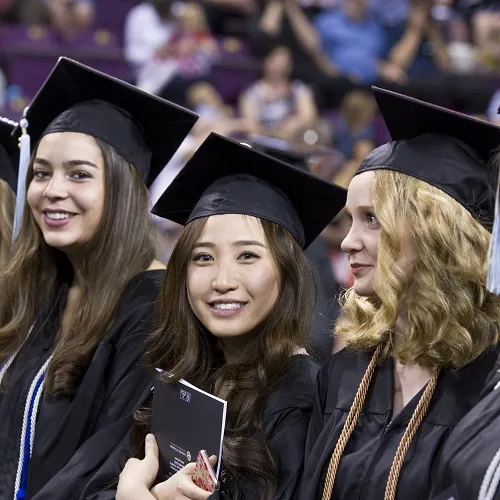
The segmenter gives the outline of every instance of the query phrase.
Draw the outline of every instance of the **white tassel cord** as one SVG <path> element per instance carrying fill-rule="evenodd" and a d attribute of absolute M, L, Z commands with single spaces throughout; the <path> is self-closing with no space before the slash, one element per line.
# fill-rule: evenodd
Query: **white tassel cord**
<path fill-rule="evenodd" d="M 499 196 L 500 188 L 500 176 L 497 184 L 495 204 L 495 211 L 494 222 L 488 255 L 487 289 L 491 292 L 496 294 L 500 294 L 500 219 L 499 206 L 500 200 Z"/>
<path fill-rule="evenodd" d="M 20 444 L 18 466 L 17 470 L 13 500 L 19 500 L 25 497 L 25 493 L 24 488 L 27 475 L 29 460 L 31 454 L 35 436 L 36 424 L 36 416 L 38 412 L 38 408 L 43 390 L 43 380 L 48 366 L 52 358 L 52 355 L 40 369 L 33 380 L 28 393 L 26 400 L 22 426 L 22 430 Z"/>
<path fill-rule="evenodd" d="M 19 122 L 23 132 L 20 141 L 20 152 L 16 204 L 14 219 L 12 238 L 12 242 L 14 242 L 20 231 L 26 197 L 26 179 L 29 167 L 31 151 L 31 144 L 30 137 L 27 131 L 28 123 L 25 117 Z M 25 116 L 27 112 L 27 107 L 23 115 Z"/>

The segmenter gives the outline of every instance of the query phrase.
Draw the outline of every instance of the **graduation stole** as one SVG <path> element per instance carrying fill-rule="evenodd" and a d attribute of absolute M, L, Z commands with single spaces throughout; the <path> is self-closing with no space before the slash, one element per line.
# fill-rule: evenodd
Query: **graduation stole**
<path fill-rule="evenodd" d="M 383 348 L 382 342 L 377 347 L 367 368 L 360 384 L 329 463 L 323 490 L 322 500 L 330 500 L 332 496 L 336 473 L 344 450 L 357 423 L 367 395 L 377 362 Z M 419 427 L 428 410 L 437 382 L 439 370 L 436 371 L 428 383 L 420 399 L 409 423 L 400 442 L 394 459 L 391 468 L 386 486 L 384 500 L 395 500 L 398 481 L 406 454 Z"/>
<path fill-rule="evenodd" d="M 22 428 L 20 443 L 18 464 L 16 476 L 13 500 L 24 500 L 26 496 L 26 491 L 30 458 L 31 458 L 35 436 L 36 423 L 41 396 L 43 392 L 44 381 L 47 368 L 53 356 L 50 356 L 34 377 L 30 386 L 26 399 L 23 417 Z M 5 364 L 0 367 L 0 386 L 6 373 L 22 347 L 23 343 L 6 362 Z M 27 336 L 28 338 L 33 328 L 32 326 Z"/>

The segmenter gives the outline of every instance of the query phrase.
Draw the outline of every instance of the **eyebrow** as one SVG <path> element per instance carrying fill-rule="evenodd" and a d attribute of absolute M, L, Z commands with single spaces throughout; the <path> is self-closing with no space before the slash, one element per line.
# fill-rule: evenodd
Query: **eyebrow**
<path fill-rule="evenodd" d="M 356 209 L 354 210 L 363 211 L 374 211 L 374 210 L 373 206 L 359 206 L 354 208 Z M 351 215 L 351 212 L 347 206 L 346 205 L 345 209 L 348 214 Z"/>
<path fill-rule="evenodd" d="M 253 240 L 240 240 L 232 243 L 231 246 L 237 247 L 242 246 L 259 246 L 265 248 L 266 248 L 264 244 L 260 242 Z M 200 241 L 202 242 L 199 242 L 195 243 L 193 248 L 198 248 L 202 247 L 207 248 L 214 248 L 217 246 L 213 243 L 207 242 Z"/>
<path fill-rule="evenodd" d="M 99 167 L 93 163 L 89 161 L 85 160 L 71 160 L 64 162 L 63 165 L 66 168 L 72 168 L 82 166 L 87 166 L 98 169 Z M 37 163 L 47 167 L 51 166 L 51 162 L 45 159 L 36 157 L 34 160 L 34 163 Z"/>

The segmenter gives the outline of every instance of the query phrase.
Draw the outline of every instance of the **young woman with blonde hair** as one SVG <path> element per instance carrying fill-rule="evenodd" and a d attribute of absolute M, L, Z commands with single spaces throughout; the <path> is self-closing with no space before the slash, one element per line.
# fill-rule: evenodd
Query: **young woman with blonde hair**
<path fill-rule="evenodd" d="M 31 160 L 22 148 L 19 175 L 26 183 L 25 189 L 19 188 L 20 225 L 8 264 L 0 272 L 0 499 L 64 500 L 78 498 L 90 477 L 116 446 L 118 437 L 109 432 L 110 426 L 131 415 L 151 379 L 139 361 L 143 342 L 152 325 L 153 308 L 165 270 L 155 259 L 147 186 L 169 159 L 195 121 L 196 115 L 69 59 L 61 58 L 34 100 L 21 124 L 23 131 L 21 147 L 29 146 L 28 133 L 33 145 Z"/>
<path fill-rule="evenodd" d="M 497 357 L 500 328 L 500 298 L 486 289 L 487 260 L 494 209 L 493 174 L 484 161 L 500 140 L 500 130 L 486 123 L 394 93 L 376 89 L 377 102 L 394 141 L 377 148 L 366 157 L 349 187 L 346 206 L 351 218 L 350 230 L 341 247 L 349 256 L 356 282 L 343 298 L 343 308 L 335 332 L 347 345 L 319 373 L 316 401 L 306 445 L 306 466 L 300 490 L 300 499 L 347 500 L 362 498 L 421 500 L 427 498 L 436 478 L 437 460 L 450 431 L 476 402 Z"/>

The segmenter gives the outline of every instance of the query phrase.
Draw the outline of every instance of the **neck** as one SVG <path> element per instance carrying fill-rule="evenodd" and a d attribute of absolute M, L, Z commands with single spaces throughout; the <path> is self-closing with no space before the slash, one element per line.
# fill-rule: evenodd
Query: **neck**
<path fill-rule="evenodd" d="M 248 336 L 244 335 L 239 336 L 221 339 L 221 343 L 226 364 L 234 364 L 240 360 L 245 349 L 249 342 Z"/>
<path fill-rule="evenodd" d="M 286 82 L 286 78 L 280 75 L 269 75 L 265 77 L 265 81 L 270 85 L 274 85 L 274 86 L 287 83 Z"/>

